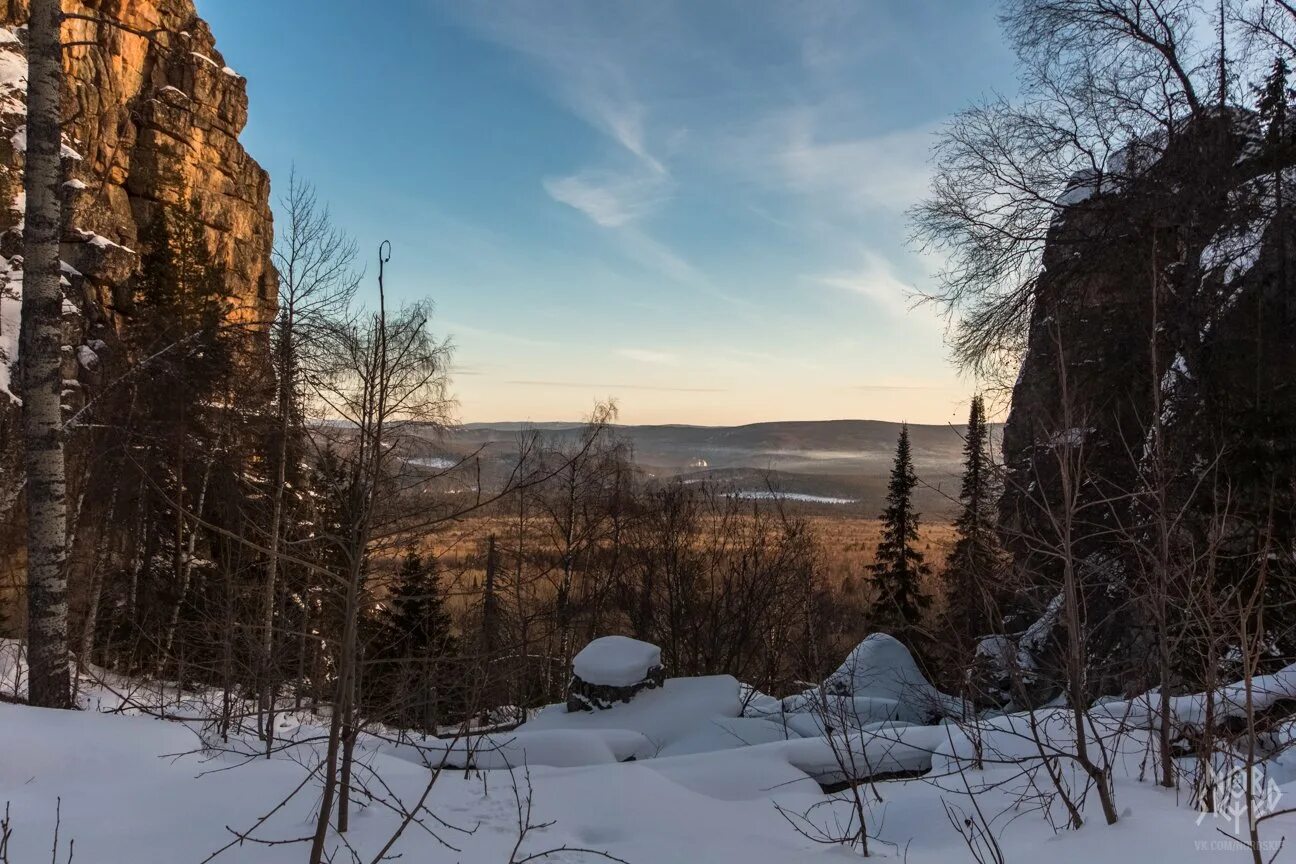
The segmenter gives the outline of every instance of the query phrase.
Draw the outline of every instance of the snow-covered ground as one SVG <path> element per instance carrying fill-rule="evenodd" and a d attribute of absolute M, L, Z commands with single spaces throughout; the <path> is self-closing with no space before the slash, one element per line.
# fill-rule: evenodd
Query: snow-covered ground
<path fill-rule="evenodd" d="M 375 733 L 360 740 L 358 811 L 346 836 L 329 840 L 337 861 L 373 861 L 412 809 L 418 814 L 389 851 L 410 862 L 510 862 L 552 850 L 538 861 L 602 861 L 597 852 L 634 864 L 705 862 L 745 864 L 851 860 L 861 853 L 838 844 L 817 842 L 794 828 L 834 837 L 852 822 L 854 793 L 826 793 L 821 787 L 848 772 L 885 779 L 859 787 L 866 804 L 872 856 L 916 862 L 973 861 L 959 828 L 988 823 L 1009 863 L 1248 861 L 1251 853 L 1216 830 L 1235 831 L 1231 820 L 1198 813 L 1188 784 L 1177 790 L 1155 786 L 1150 734 L 1101 721 L 1092 734 L 1112 753 L 1119 823 L 1105 826 L 1095 793 L 1089 792 L 1083 829 L 1070 831 L 1041 761 L 1032 726 L 1052 756 L 1065 753 L 1074 736 L 1069 711 L 1059 710 L 997 717 L 968 726 L 946 720 L 923 726 L 893 720 L 836 726 L 833 737 L 789 721 L 797 704 L 753 693 L 728 676 L 672 680 L 608 710 L 572 713 L 553 705 L 515 731 L 454 742 Z M 197 698 L 144 689 L 127 693 L 133 682 L 102 675 L 83 687 L 81 712 L 59 712 L 0 703 L 0 808 L 9 801 L 10 861 L 50 861 L 57 816 L 60 864 L 75 841 L 74 862 L 201 862 L 227 845 L 218 862 L 302 862 L 307 856 L 303 844 L 266 845 L 310 835 L 319 787 L 307 776 L 318 755 L 321 726 L 308 716 L 286 716 L 281 733 L 298 743 L 265 760 L 251 735 L 218 738 Z M 864 678 L 858 661 L 846 681 L 836 675 L 810 695 L 837 696 L 850 687 L 854 698 L 931 699 L 883 668 Z M 1286 794 L 1296 803 L 1296 767 L 1277 755 L 1267 766 L 1271 797 Z M 1269 859 L 1283 835 L 1296 835 L 1296 816 L 1282 815 L 1260 824 Z M 17 667 L 0 642 L 0 693 L 12 693 Z M 906 667 L 890 643 L 876 642 L 862 654 Z M 130 704 L 160 704 L 184 720 L 155 719 Z M 1068 759 L 1050 760 L 1077 792 L 1083 785 Z M 1296 860 L 1294 836 L 1276 860 Z M 973 759 L 977 740 L 984 758 L 980 768 Z"/>

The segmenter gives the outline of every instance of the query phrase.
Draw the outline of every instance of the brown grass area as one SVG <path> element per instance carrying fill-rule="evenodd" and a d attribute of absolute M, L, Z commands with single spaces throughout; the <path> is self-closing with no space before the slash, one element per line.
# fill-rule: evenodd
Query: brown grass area
<path fill-rule="evenodd" d="M 880 519 L 845 514 L 829 515 L 812 514 L 808 517 L 819 543 L 825 581 L 831 587 L 859 590 L 867 584 L 868 572 L 881 538 L 882 524 Z M 422 553 L 438 558 L 448 588 L 452 594 L 470 594 L 480 585 L 484 574 L 480 566 L 480 557 L 488 536 L 494 533 L 502 549 L 509 549 L 515 540 L 516 525 L 506 518 L 495 516 L 479 516 L 453 523 L 425 539 Z M 939 576 L 954 541 L 954 525 L 943 521 L 925 521 L 920 526 L 920 550 L 933 571 L 925 588 L 934 601 L 933 613 L 944 605 Z M 537 542 L 536 537 L 528 537 L 529 545 Z"/>
<path fill-rule="evenodd" d="M 828 585 L 858 589 L 868 582 L 868 568 L 873 562 L 882 531 L 882 520 L 875 518 L 848 516 L 811 516 L 810 520 L 818 537 L 823 563 L 823 574 Z M 926 593 L 933 598 L 932 612 L 938 612 L 943 606 L 944 600 L 940 577 L 955 537 L 953 523 L 941 521 L 920 522 L 918 547 L 932 571 L 925 587 Z"/>

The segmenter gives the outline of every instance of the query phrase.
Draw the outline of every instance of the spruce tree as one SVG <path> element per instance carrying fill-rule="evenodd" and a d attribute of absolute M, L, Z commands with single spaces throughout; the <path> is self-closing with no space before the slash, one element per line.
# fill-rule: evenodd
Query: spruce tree
<path fill-rule="evenodd" d="M 887 506 L 881 517 L 884 523 L 882 539 L 878 547 L 875 562 L 871 567 L 873 583 L 875 587 L 874 621 L 877 628 L 897 635 L 916 629 L 922 612 L 930 605 L 930 598 L 922 592 L 920 580 L 930 572 L 921 552 L 917 549 L 919 516 L 913 509 L 913 493 L 918 481 L 913 467 L 908 429 L 906 423 L 901 430 L 888 489 Z"/>
<path fill-rule="evenodd" d="M 1293 93 L 1289 85 L 1290 70 L 1286 59 L 1280 56 L 1275 60 L 1262 85 L 1256 88 L 1257 110 L 1263 126 L 1265 158 L 1271 168 L 1269 180 L 1273 202 L 1274 231 L 1281 245 L 1279 262 L 1281 289 L 1285 292 L 1288 284 L 1287 207 L 1283 178 L 1284 170 L 1293 160 L 1293 150 L 1296 146 L 1291 129 L 1289 103 Z"/>
<path fill-rule="evenodd" d="M 1291 92 L 1288 83 L 1290 72 L 1286 58 L 1277 57 L 1262 85 L 1256 88 L 1257 96 L 1257 109 L 1263 124 L 1266 144 L 1272 157 L 1280 158 L 1291 145 L 1290 130 L 1288 126 L 1289 103 Z"/>
<path fill-rule="evenodd" d="M 130 306 L 129 354 L 137 359 L 129 381 L 132 418 L 129 431 L 127 471 L 137 462 L 150 475 L 144 506 L 148 509 L 142 525 L 148 552 L 128 593 L 140 602 L 127 604 L 125 620 L 119 622 L 132 652 L 147 651 L 153 663 L 167 662 L 180 621 L 193 600 L 189 595 L 195 561 L 215 559 L 196 547 L 198 529 L 187 514 L 213 508 L 208 486 L 221 486 L 223 477 L 240 476 L 242 466 L 224 466 L 222 460 L 233 448 L 227 432 L 231 419 L 223 409 L 235 375 L 236 346 L 226 322 L 229 308 L 224 296 L 224 275 L 208 249 L 197 201 L 157 214 L 141 237 L 146 248 Z M 142 640 L 137 637 L 144 632 L 157 632 L 157 637 Z M 131 662 L 144 659 L 136 653 Z"/>
<path fill-rule="evenodd" d="M 947 619 L 959 649 L 968 649 L 976 637 L 987 634 L 990 617 L 987 602 L 998 563 L 998 548 L 994 525 L 995 520 L 993 480 L 989 462 L 988 437 L 983 399 L 979 395 L 972 398 L 964 447 L 964 471 L 959 499 L 962 508 L 955 524 L 956 540 L 946 565 L 945 578 L 949 603 Z"/>
<path fill-rule="evenodd" d="M 380 619 L 373 647 L 373 653 L 381 671 L 373 682 L 379 692 L 371 694 L 375 704 L 388 706 L 387 715 L 398 722 L 432 731 L 445 716 L 457 708 L 449 660 L 457 653 L 457 642 L 441 588 L 435 563 L 411 551 L 404 560 Z"/>
<path fill-rule="evenodd" d="M 488 660 L 494 659 L 499 640 L 500 614 L 500 603 L 498 592 L 497 578 L 499 570 L 499 555 L 495 535 L 491 534 L 488 539 L 485 557 L 485 579 L 483 587 L 481 633 L 482 649 Z"/>

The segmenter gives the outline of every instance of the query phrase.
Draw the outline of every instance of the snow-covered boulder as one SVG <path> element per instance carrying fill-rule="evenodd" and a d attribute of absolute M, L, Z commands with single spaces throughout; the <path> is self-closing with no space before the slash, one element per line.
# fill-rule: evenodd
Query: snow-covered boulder
<path fill-rule="evenodd" d="M 660 687 L 665 679 L 660 648 L 649 643 L 623 636 L 608 636 L 595 639 L 577 654 L 573 662 L 573 677 L 568 689 L 567 707 L 569 711 L 585 711 L 608 708 L 615 704 L 628 702 L 641 690 Z"/>
<path fill-rule="evenodd" d="M 818 687 L 783 699 L 782 712 L 793 715 L 812 715 L 819 719 L 813 724 L 792 724 L 804 734 L 808 734 L 810 725 L 821 730 L 825 727 L 857 729 L 869 723 L 892 722 L 929 725 L 945 717 L 962 717 L 968 711 L 962 700 L 940 692 L 927 681 L 907 648 L 895 638 L 885 634 L 877 633 L 868 636 L 854 649 L 843 664 Z"/>

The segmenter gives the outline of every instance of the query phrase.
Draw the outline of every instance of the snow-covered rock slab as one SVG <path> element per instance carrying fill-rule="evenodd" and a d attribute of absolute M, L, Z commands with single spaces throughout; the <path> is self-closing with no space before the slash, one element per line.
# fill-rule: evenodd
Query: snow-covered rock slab
<path fill-rule="evenodd" d="M 942 693 L 929 683 L 904 645 L 889 635 L 877 633 L 867 637 L 853 650 L 845 662 L 819 686 L 779 701 L 766 698 L 751 700 L 745 711 L 746 716 L 775 719 L 798 734 L 807 737 L 823 735 L 827 729 L 858 730 L 874 723 L 931 724 L 943 719 L 969 716 L 970 710 L 961 699 Z"/>
<path fill-rule="evenodd" d="M 641 692 L 629 703 L 617 704 L 600 711 L 570 711 L 562 704 L 547 706 L 516 731 L 522 733 L 553 729 L 569 729 L 587 731 L 614 729 L 629 730 L 643 734 L 653 745 L 652 752 L 635 757 L 654 756 L 678 743 L 686 750 L 695 750 L 699 745 L 695 738 L 701 730 L 713 729 L 715 742 L 725 738 L 740 743 L 712 725 L 719 721 L 739 717 L 741 710 L 739 684 L 732 676 L 721 675 L 666 680 L 661 687 Z M 682 744 L 692 737 L 693 743 Z"/>
<path fill-rule="evenodd" d="M 1169 705 L 1172 724 L 1178 733 L 1204 727 L 1208 718 L 1207 703 L 1211 701 L 1215 724 L 1246 720 L 1249 702 L 1251 712 L 1261 714 L 1276 708 L 1287 714 L 1296 713 L 1296 663 L 1270 674 L 1252 677 L 1249 694 L 1245 681 L 1238 681 L 1217 688 L 1209 700 L 1207 692 L 1169 697 Z M 1160 721 L 1161 699 L 1159 692 L 1152 690 L 1128 700 L 1113 700 L 1095 706 L 1094 713 L 1107 716 L 1140 728 L 1154 729 Z"/>
<path fill-rule="evenodd" d="M 900 774 L 921 774 L 931 769 L 934 755 L 939 748 L 948 746 L 952 736 L 962 737 L 962 733 L 952 727 L 932 726 L 927 727 L 887 724 L 874 724 L 868 729 L 843 735 L 834 733 L 831 737 L 816 737 L 786 742 L 784 748 L 789 762 L 825 786 L 862 782 Z"/>
<path fill-rule="evenodd" d="M 529 766 L 542 766 L 564 768 L 620 762 L 649 755 L 654 748 L 642 734 L 622 729 L 603 729 L 593 733 L 569 729 L 549 729 L 494 734 L 426 743 L 421 746 L 414 761 L 425 761 L 434 765 L 443 759 L 446 767 L 458 769 L 504 770 Z M 405 758 L 399 748 L 392 748 L 391 754 Z"/>

